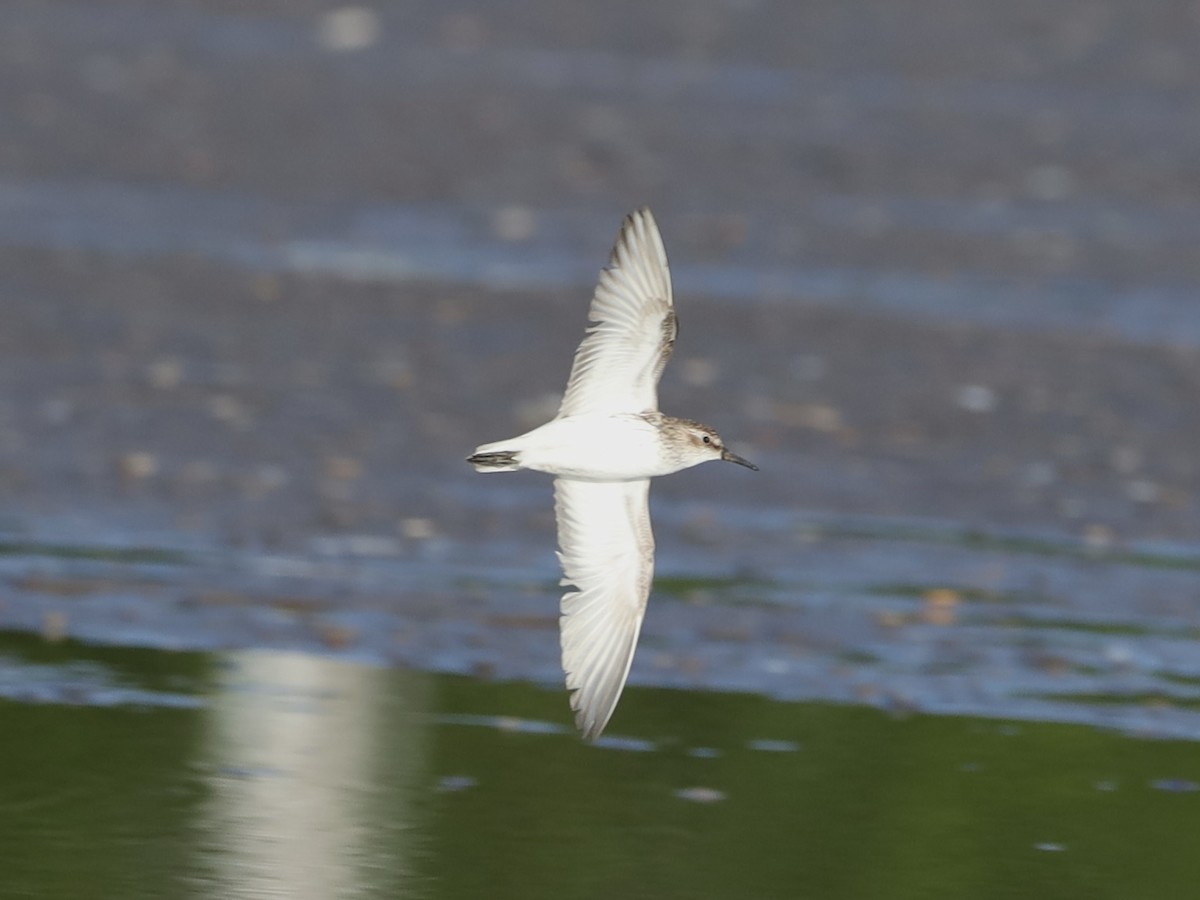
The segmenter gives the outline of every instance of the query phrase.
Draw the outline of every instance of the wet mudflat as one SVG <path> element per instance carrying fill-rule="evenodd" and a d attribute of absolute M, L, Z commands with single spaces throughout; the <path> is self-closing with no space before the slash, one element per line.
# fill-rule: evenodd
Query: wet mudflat
<path fill-rule="evenodd" d="M 0 845 L 25 847 L 0 893 L 110 896 L 389 895 L 1182 896 L 1195 877 L 1180 841 L 1195 832 L 1200 728 L 1200 267 L 1200 71 L 1187 4 L 958 3 L 951 14 L 908 3 L 496 4 L 362 5 L 6 2 L 0 12 L 0 250 L 0 679 L 5 754 Z M 657 481 L 652 492 L 659 577 L 612 742 L 589 749 L 572 736 L 557 658 L 557 581 L 550 485 L 537 475 L 477 476 L 462 460 L 476 444 L 524 431 L 556 410 L 593 282 L 624 211 L 651 204 L 671 257 L 682 335 L 660 391 L 662 408 L 711 423 L 762 472 L 708 465 Z"/>
<path fill-rule="evenodd" d="M 1082 540 L 1012 531 L 966 532 L 944 523 L 779 515 L 732 505 L 714 526 L 704 508 L 665 506 L 659 531 L 718 527 L 735 535 L 744 562 L 737 571 L 713 568 L 711 544 L 698 540 L 664 554 L 631 683 L 674 688 L 755 692 L 779 699 L 863 703 L 884 709 L 1084 723 L 1141 737 L 1200 739 L 1200 627 L 1186 601 L 1197 577 L 1200 559 L 1175 545 L 1136 543 L 1104 550 Z M 53 643 L 69 636 L 100 644 L 215 651 L 266 648 L 501 681 L 531 681 L 560 692 L 559 719 L 568 719 L 558 653 L 555 579 L 548 548 L 526 549 L 529 559 L 514 558 L 519 545 L 499 539 L 464 556 L 431 538 L 414 550 L 379 554 L 385 538 L 324 538 L 303 554 L 180 546 L 45 542 L 12 534 L 0 547 L 0 567 L 9 590 L 0 620 Z M 32 700 L 61 700 L 52 680 L 28 694 Z M 1142 611 L 1128 608 L 1130 594 L 1153 598 Z"/>

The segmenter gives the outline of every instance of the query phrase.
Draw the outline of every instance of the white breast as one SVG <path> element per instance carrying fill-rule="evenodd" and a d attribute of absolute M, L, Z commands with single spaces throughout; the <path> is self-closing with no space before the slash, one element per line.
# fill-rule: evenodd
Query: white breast
<path fill-rule="evenodd" d="M 520 450 L 521 466 L 567 478 L 613 481 L 645 478 L 665 474 L 676 469 L 664 459 L 658 428 L 639 415 L 621 414 L 617 415 L 593 415 L 559 418 L 512 441 Z"/>

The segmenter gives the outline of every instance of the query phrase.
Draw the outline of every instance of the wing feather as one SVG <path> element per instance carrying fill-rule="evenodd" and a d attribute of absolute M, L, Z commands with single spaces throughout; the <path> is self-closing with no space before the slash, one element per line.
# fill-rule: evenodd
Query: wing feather
<path fill-rule="evenodd" d="M 649 208 L 641 208 L 626 217 L 606 268 L 602 271 L 590 307 L 587 334 L 577 351 L 559 416 L 599 413 L 606 414 L 657 410 L 657 383 L 672 351 L 677 333 L 669 268 L 662 239 Z"/>
<path fill-rule="evenodd" d="M 577 725 L 589 741 L 600 734 L 611 716 L 626 682 L 644 615 L 653 575 L 654 543 L 648 509 L 649 479 L 626 482 L 586 482 L 559 478 L 555 482 L 555 500 L 560 560 L 564 572 L 563 585 L 576 587 L 562 596 L 560 620 L 562 660 Z"/>

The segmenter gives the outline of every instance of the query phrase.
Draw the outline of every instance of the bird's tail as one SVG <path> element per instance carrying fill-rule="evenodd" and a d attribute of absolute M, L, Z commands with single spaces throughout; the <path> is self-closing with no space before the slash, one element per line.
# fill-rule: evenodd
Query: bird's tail
<path fill-rule="evenodd" d="M 519 451 L 505 446 L 508 442 L 497 442 L 499 443 L 480 445 L 467 460 L 473 465 L 478 472 L 492 472 L 515 471 L 522 468 L 519 458 Z"/>

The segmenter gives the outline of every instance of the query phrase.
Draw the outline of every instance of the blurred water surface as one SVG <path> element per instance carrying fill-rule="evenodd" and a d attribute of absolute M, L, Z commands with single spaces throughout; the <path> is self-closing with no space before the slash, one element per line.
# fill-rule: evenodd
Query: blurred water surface
<path fill-rule="evenodd" d="M 1200 71 L 1195 4 L 1181 0 L 1030 0 L 932 5 L 904 0 L 398 3 L 13 0 L 0 8 L 0 495 L 0 895 L 52 897 L 1180 897 L 1194 893 L 1200 703 L 1200 255 Z M 651 204 L 670 252 L 682 332 L 660 390 L 664 410 L 710 422 L 762 472 L 707 466 L 655 481 L 658 577 L 631 683 L 605 742 L 586 747 L 572 734 L 557 656 L 557 573 L 550 485 L 535 476 L 480 478 L 462 460 L 475 445 L 533 427 L 556 409 L 594 280 L 625 211 Z"/>
<path fill-rule="evenodd" d="M 1112 898 L 1186 895 L 1200 871 L 1191 844 L 1200 799 L 1194 743 L 1144 741 L 1079 726 L 904 715 L 818 704 L 784 704 L 749 695 L 634 689 L 626 697 L 623 728 L 591 747 L 558 723 L 560 695 L 530 686 L 389 670 L 280 651 L 209 654 L 91 648 L 9 633 L 0 638 L 0 672 L 59 682 L 58 697 L 20 698 L 6 681 L 0 763 L 9 774 L 0 790 L 0 840 L 5 848 L 6 897 L 356 898 L 808 896 Z"/>

